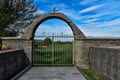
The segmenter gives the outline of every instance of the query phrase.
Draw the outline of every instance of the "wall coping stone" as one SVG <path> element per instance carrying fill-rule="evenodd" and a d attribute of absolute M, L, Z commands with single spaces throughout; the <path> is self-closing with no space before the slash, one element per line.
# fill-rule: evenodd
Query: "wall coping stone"
<path fill-rule="evenodd" d="M 1 39 L 21 39 L 21 37 L 1 37 Z"/>
<path fill-rule="evenodd" d="M 103 48 L 106 49 L 104 48 L 111 49 L 120 49 L 120 46 L 94 46 L 91 48 Z"/>
<path fill-rule="evenodd" d="M 114 41 L 119 40 L 120 40 L 120 38 L 88 38 L 84 39 L 76 39 L 76 41 L 92 41 L 95 40 L 93 41 L 105 40 L 116 40 Z"/>
<path fill-rule="evenodd" d="M 4 54 L 8 52 L 11 52 L 23 50 L 24 49 L 14 49 L 12 50 L 0 51 L 0 54 Z"/>

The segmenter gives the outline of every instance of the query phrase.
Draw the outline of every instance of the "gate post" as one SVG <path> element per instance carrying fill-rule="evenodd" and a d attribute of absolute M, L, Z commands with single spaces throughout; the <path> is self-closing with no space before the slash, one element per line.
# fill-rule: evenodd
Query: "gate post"
<path fill-rule="evenodd" d="M 54 34 L 52 34 L 52 64 L 54 64 Z"/>

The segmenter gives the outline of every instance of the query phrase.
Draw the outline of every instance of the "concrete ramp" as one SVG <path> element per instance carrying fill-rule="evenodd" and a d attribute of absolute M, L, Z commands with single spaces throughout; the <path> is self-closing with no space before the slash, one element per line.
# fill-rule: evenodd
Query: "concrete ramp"
<path fill-rule="evenodd" d="M 79 71 L 76 67 L 34 67 L 29 70 L 18 79 L 16 80 L 86 80 L 84 77 Z"/>

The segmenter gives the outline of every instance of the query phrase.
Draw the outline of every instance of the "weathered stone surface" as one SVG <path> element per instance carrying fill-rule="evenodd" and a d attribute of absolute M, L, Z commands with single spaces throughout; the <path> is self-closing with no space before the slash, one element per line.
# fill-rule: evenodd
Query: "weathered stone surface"
<path fill-rule="evenodd" d="M 89 51 L 90 47 L 97 46 L 120 46 L 120 39 L 111 39 L 113 38 L 109 39 L 102 39 L 98 38 L 100 39 L 96 39 L 92 38 L 94 39 L 87 39 L 75 40 L 74 43 L 74 49 L 75 61 L 75 65 L 81 68 L 89 68 L 90 66 L 90 62 L 89 59 L 90 57 L 89 54 L 90 56 Z M 95 65 L 95 62 L 94 63 Z"/>
<path fill-rule="evenodd" d="M 90 67 L 90 63 L 89 58 L 90 58 L 89 53 L 89 48 L 95 46 L 116 46 L 120 45 L 120 39 L 82 39 L 80 40 L 75 40 L 74 43 L 74 61 L 75 65 L 81 68 L 88 68 Z M 23 39 L 19 38 L 14 38 L 16 37 L 12 38 L 11 37 L 7 38 L 2 38 L 2 40 L 3 44 L 7 44 L 5 45 L 10 46 L 14 49 L 24 49 L 24 51 L 31 62 L 32 64 L 32 55 L 33 51 L 32 46 L 33 48 L 32 40 Z M 98 55 L 99 57 L 99 54 Z"/>
<path fill-rule="evenodd" d="M 14 76 L 20 72 L 22 70 L 28 66 L 29 66 L 30 62 L 26 55 L 25 54 L 23 50 L 11 50 L 7 51 L 1 51 L 0 54 L 0 80 L 9 80 Z"/>
<path fill-rule="evenodd" d="M 8 46 L 11 46 L 13 50 L 14 49 L 23 49 L 25 53 L 28 57 L 31 62 L 32 62 L 32 40 L 27 40 L 14 37 L 11 37 L 7 38 L 9 37 L 6 37 L 2 38 L 2 43 Z"/>
<path fill-rule="evenodd" d="M 33 39 L 34 35 L 35 32 L 39 25 L 40 24 L 44 21 L 52 18 L 56 18 L 60 19 L 64 21 L 69 25 L 73 32 L 75 39 L 85 39 L 85 36 L 84 35 L 79 29 L 67 16 L 62 13 L 50 13 L 43 15 L 38 18 L 38 20 L 37 20 L 31 24 L 25 32 L 22 37 L 22 39 L 29 39 L 27 40 Z"/>
<path fill-rule="evenodd" d="M 95 47 L 91 47 L 90 52 L 90 57 L 91 55 L 90 61 L 91 65 L 91 69 L 97 73 L 97 74 L 101 76 L 103 80 L 120 80 L 119 74 L 120 70 L 119 66 L 120 68 L 119 60 L 120 62 L 120 46 L 97 46 Z"/>

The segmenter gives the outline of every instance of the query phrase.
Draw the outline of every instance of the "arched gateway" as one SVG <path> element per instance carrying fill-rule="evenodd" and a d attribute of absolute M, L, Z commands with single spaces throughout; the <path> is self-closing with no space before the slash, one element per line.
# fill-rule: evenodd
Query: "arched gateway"
<path fill-rule="evenodd" d="M 36 21 L 31 24 L 25 32 L 22 37 L 24 39 L 28 39 L 33 40 L 35 32 L 39 25 L 44 21 L 52 18 L 56 18 L 60 19 L 64 21 L 69 25 L 72 30 L 74 35 L 74 39 L 76 40 L 80 39 L 84 39 L 86 37 L 84 35 L 78 28 L 67 16 L 62 13 L 49 13 L 44 15 L 43 15 L 39 17 Z"/>
<path fill-rule="evenodd" d="M 73 41 L 70 42 L 70 40 L 68 41 L 64 41 L 66 40 L 60 41 L 64 38 L 66 38 L 66 36 L 62 36 L 62 37 L 59 36 L 61 40 L 59 41 L 55 41 L 55 38 L 58 38 L 58 36 L 38 36 L 40 37 L 44 37 L 44 39 L 40 39 L 40 41 L 36 40 L 34 40 L 35 34 L 35 32 L 39 25 L 43 22 L 49 19 L 55 18 L 60 19 L 64 21 L 69 25 L 73 32 L 74 38 L 74 40 L 78 40 L 85 39 L 85 36 L 84 35 L 78 28 L 67 16 L 62 13 L 58 13 L 54 12 L 53 13 L 49 13 L 41 16 L 34 22 L 30 25 L 23 35 L 22 38 L 25 39 L 29 40 L 33 40 L 34 43 L 32 44 L 33 48 L 33 60 L 32 58 L 33 65 L 47 65 L 45 64 L 54 65 L 63 65 L 74 64 L 74 56 L 73 51 L 74 53 L 73 46 Z M 52 43 L 49 45 L 50 44 L 44 45 L 42 45 L 42 42 L 44 42 L 46 38 L 47 38 L 51 39 Z M 70 36 L 68 37 L 67 35 L 67 38 L 71 38 Z M 59 42 L 61 43 L 58 43 Z"/>

